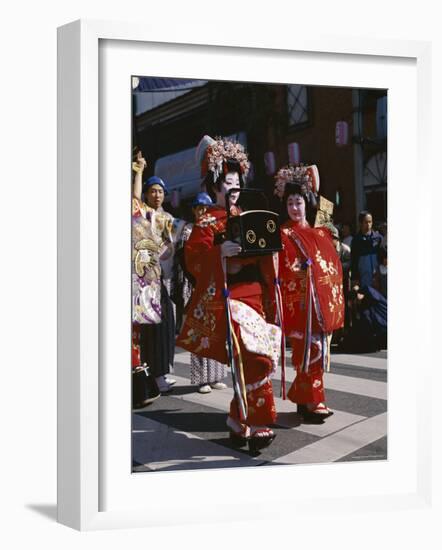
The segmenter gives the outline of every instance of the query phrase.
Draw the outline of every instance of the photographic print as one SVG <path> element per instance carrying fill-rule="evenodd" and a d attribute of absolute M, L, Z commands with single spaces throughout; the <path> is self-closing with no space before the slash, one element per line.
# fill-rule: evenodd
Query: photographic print
<path fill-rule="evenodd" d="M 182 79 L 136 75 L 132 77 L 132 158 L 130 183 L 132 192 L 132 472 L 143 472 L 381 460 L 387 460 L 387 89 L 378 89 Z"/>

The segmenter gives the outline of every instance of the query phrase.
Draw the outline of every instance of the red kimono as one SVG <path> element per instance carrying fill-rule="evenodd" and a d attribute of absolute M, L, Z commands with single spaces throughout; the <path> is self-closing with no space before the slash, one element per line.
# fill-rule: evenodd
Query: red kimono
<path fill-rule="evenodd" d="M 297 371 L 297 375 L 288 393 L 289 399 L 298 404 L 319 403 L 325 400 L 323 382 L 323 371 L 328 368 L 330 343 L 332 332 L 343 326 L 345 302 L 343 292 L 341 263 L 333 243 L 330 232 L 324 227 L 299 226 L 290 220 L 282 226 L 282 238 L 283 250 L 280 254 L 280 263 L 279 270 L 283 300 L 285 332 L 292 346 L 292 362 Z"/>
<path fill-rule="evenodd" d="M 224 291 L 224 284 L 227 277 L 233 333 L 235 359 L 242 363 L 244 379 L 246 407 L 246 419 L 239 412 L 237 400 L 233 399 L 230 408 L 230 416 L 249 425 L 263 425 L 272 423 L 277 419 L 270 376 L 275 370 L 279 355 L 281 330 L 275 325 L 276 311 L 274 290 L 275 270 L 272 255 L 249 258 L 227 258 L 225 273 L 221 256 L 221 245 L 225 232 L 227 217 L 225 210 L 214 205 L 195 225 L 191 235 L 185 244 L 184 253 L 186 267 L 197 283 L 186 311 L 186 317 L 177 344 L 190 352 L 225 363 L 229 362 L 227 350 L 228 321 Z"/>

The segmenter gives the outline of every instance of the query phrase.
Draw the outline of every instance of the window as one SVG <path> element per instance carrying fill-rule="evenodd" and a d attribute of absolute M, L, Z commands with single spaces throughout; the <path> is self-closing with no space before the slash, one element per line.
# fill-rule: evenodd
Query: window
<path fill-rule="evenodd" d="M 287 102 L 289 126 L 294 126 L 307 123 L 309 119 L 309 100 L 307 87 L 302 85 L 287 85 Z"/>

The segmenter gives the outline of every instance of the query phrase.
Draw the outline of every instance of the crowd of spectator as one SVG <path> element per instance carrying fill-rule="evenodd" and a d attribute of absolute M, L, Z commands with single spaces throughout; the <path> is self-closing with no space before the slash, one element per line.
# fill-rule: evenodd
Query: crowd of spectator
<path fill-rule="evenodd" d="M 344 293 L 346 297 L 346 317 L 345 326 L 342 332 L 335 336 L 341 348 L 346 351 L 363 352 L 376 351 L 387 347 L 387 231 L 387 224 L 383 222 L 374 227 L 373 217 L 371 213 L 365 210 L 360 212 L 358 217 L 359 229 L 355 234 L 350 223 L 345 222 L 335 227 L 334 237 L 335 245 L 342 262 L 344 275 Z"/>

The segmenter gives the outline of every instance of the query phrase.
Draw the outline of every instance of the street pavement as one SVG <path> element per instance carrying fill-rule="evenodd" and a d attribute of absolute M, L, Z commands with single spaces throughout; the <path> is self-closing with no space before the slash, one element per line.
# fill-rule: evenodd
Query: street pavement
<path fill-rule="evenodd" d="M 133 472 L 180 470 L 251 466 L 340 462 L 347 461 L 387 460 L 387 351 L 368 354 L 332 354 L 330 373 L 324 375 L 327 404 L 335 413 L 321 424 L 306 423 L 296 412 L 296 405 L 280 397 L 280 368 L 272 380 L 278 417 L 276 424 L 272 427 L 277 435 L 274 442 L 257 456 L 251 456 L 246 448 L 237 450 L 231 446 L 225 421 L 233 393 L 230 374 L 223 380 L 229 387 L 224 390 L 213 390 L 208 394 L 197 393 L 197 386 L 190 385 L 190 354 L 177 348 L 173 376 L 177 381 L 172 393 L 164 395 L 143 409 L 134 410 L 132 426 L 133 434 Z M 286 372 L 287 388 L 295 376 L 288 351 Z"/>

